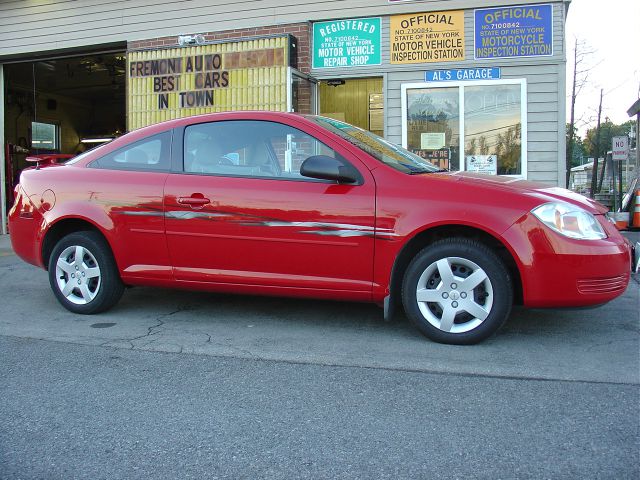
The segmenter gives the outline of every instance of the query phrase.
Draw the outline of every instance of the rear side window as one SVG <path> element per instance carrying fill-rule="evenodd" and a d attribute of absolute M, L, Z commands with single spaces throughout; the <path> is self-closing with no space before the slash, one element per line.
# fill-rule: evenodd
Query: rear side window
<path fill-rule="evenodd" d="M 94 161 L 90 165 L 89 167 L 113 170 L 158 171 L 166 171 L 170 170 L 170 144 L 171 136 L 170 132 L 163 132 L 163 133 L 152 136 L 121 148 Z"/>

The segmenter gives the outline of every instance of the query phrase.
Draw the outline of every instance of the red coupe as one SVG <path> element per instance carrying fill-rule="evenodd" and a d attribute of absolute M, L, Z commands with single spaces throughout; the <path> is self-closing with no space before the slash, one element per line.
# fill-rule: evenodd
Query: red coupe
<path fill-rule="evenodd" d="M 443 343 L 468 344 L 483 340 L 504 324 L 514 303 L 532 307 L 575 307 L 603 304 L 624 293 L 630 278 L 632 249 L 607 218 L 604 206 L 571 192 L 515 178 L 443 171 L 421 158 L 366 131 L 329 118 L 270 112 L 235 112 L 178 119 L 137 130 L 61 164 L 40 159 L 39 164 L 22 172 L 9 220 L 13 250 L 26 261 L 48 270 L 51 287 L 59 302 L 72 312 L 88 314 L 104 311 L 118 303 L 126 285 L 148 285 L 251 294 L 308 297 L 380 303 L 387 318 L 400 303 L 409 318 L 429 338 Z"/>

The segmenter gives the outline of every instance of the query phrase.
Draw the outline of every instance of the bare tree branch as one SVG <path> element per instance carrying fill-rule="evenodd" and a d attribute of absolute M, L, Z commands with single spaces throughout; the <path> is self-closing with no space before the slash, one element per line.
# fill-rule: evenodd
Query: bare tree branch
<path fill-rule="evenodd" d="M 575 106 L 577 98 L 588 83 L 589 75 L 590 71 L 597 65 L 588 65 L 588 61 L 596 51 L 588 45 L 586 41 L 574 37 L 573 62 L 573 76 L 570 105 L 570 120 L 567 128 L 566 163 L 566 177 L 565 184 L 568 189 L 570 179 L 570 175 L 574 150 L 576 124 L 575 113 Z"/>

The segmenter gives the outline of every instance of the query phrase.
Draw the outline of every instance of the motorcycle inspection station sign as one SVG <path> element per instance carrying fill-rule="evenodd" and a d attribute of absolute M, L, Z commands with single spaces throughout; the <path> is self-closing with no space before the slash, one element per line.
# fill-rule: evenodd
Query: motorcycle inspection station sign
<path fill-rule="evenodd" d="M 549 4 L 541 5 L 524 6 L 484 9 L 474 10 L 474 58 L 479 59 L 547 56 L 553 55 L 553 6 Z"/>

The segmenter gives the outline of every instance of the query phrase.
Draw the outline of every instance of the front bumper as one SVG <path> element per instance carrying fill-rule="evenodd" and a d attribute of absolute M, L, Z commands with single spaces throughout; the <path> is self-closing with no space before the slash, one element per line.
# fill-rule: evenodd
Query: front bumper
<path fill-rule="evenodd" d="M 633 248 L 605 218 L 599 219 L 608 236 L 606 239 L 585 241 L 567 238 L 549 229 L 531 215 L 527 215 L 505 232 L 503 236 L 507 244 L 511 246 L 519 268 L 522 284 L 524 305 L 537 308 L 584 307 L 606 303 L 623 294 L 630 280 L 632 254 Z"/>

